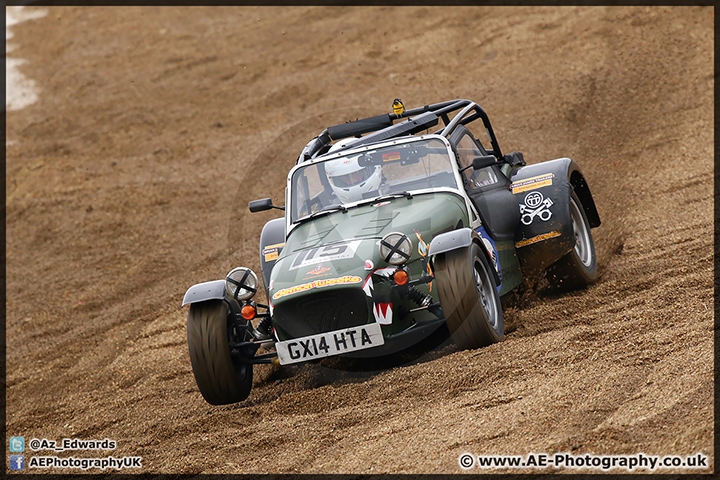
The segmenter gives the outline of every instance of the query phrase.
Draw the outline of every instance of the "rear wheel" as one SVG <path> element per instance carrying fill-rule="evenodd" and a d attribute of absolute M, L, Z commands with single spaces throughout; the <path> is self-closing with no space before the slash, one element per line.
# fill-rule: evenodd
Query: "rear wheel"
<path fill-rule="evenodd" d="M 570 201 L 570 214 L 575 242 L 572 250 L 549 268 L 546 273 L 546 277 L 552 286 L 560 289 L 569 290 L 584 287 L 597 280 L 597 265 L 594 244 L 587 217 L 576 194 L 572 193 Z"/>
<path fill-rule="evenodd" d="M 477 348 L 504 340 L 504 325 L 502 311 L 496 283 L 489 263 L 480 246 L 473 242 L 471 246 L 437 255 L 434 262 L 434 270 L 440 303 L 453 341 L 461 348 Z"/>
<path fill-rule="evenodd" d="M 247 398 L 251 390 L 253 373 L 252 364 L 244 363 L 230 353 L 230 345 L 232 338 L 228 317 L 229 310 L 224 301 L 215 300 L 190 305 L 187 323 L 188 346 L 194 375 L 200 391 L 207 402 L 214 405 L 221 405 L 239 402 Z"/>

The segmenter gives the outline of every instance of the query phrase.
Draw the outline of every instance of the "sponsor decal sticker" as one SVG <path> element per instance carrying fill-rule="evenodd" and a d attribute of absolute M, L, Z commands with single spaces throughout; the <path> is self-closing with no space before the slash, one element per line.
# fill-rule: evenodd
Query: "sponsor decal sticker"
<path fill-rule="evenodd" d="M 480 234 L 483 244 L 491 259 L 493 267 L 496 269 L 500 282 L 497 287 L 497 291 L 499 292 L 501 288 L 502 279 L 501 264 L 500 266 L 499 255 L 495 243 L 483 227 L 482 226 L 477 229 L 477 233 Z"/>
<path fill-rule="evenodd" d="M 558 231 L 554 231 L 548 233 L 542 234 L 529 239 L 527 239 L 520 241 L 515 244 L 516 248 L 524 247 L 525 246 L 542 241 L 560 236 L 562 234 Z"/>
<path fill-rule="evenodd" d="M 412 229 L 418 238 L 418 252 L 422 259 L 423 270 L 427 275 L 432 276 L 433 274 L 432 269 L 427 258 L 429 246 L 421 237 L 421 234 L 416 229 Z M 432 293 L 433 283 L 432 280 L 429 284 L 429 291 Z"/>
<path fill-rule="evenodd" d="M 373 271 L 372 273 L 381 276 L 390 278 L 395 271 L 397 269 L 393 267 L 383 267 L 385 268 L 380 268 Z"/>
<path fill-rule="evenodd" d="M 367 278 L 362 288 L 368 297 L 372 298 L 373 296 L 373 290 L 374 286 L 372 278 L 372 277 L 371 273 Z"/>
<path fill-rule="evenodd" d="M 343 241 L 330 244 L 301 251 L 297 254 L 290 267 L 289 270 L 293 270 L 316 264 L 323 262 L 330 262 L 341 259 L 352 258 L 361 242 L 361 240 L 351 240 L 349 241 Z"/>
<path fill-rule="evenodd" d="M 333 269 L 329 268 L 331 267 L 325 267 L 322 263 L 320 264 L 319 264 L 313 269 L 305 273 L 306 276 L 317 276 L 325 274 Z"/>
<path fill-rule="evenodd" d="M 524 200 L 524 205 L 520 205 L 521 221 L 524 225 L 529 225 L 534 221 L 535 217 L 539 217 L 543 221 L 547 221 L 553 216 L 550 207 L 554 204 L 551 198 L 544 198 L 540 192 L 532 192 L 527 194 Z"/>
<path fill-rule="evenodd" d="M 265 258 L 265 262 L 269 262 L 275 260 L 279 257 L 279 253 L 278 251 L 274 251 L 274 252 L 264 254 Z"/>
<path fill-rule="evenodd" d="M 419 241 L 418 244 L 418 252 L 421 256 L 422 257 L 426 257 L 427 255 L 428 250 L 428 246 L 426 242 L 425 243 L 421 237 L 421 234 L 415 229 L 413 229 L 413 230 L 417 237 Z"/>
<path fill-rule="evenodd" d="M 492 261 L 494 267 L 500 276 L 501 274 L 501 265 L 500 267 L 498 252 L 495 243 L 483 227 L 479 227 L 477 230 L 481 237 L 484 245 Z"/>
<path fill-rule="evenodd" d="M 361 277 L 357 276 L 346 276 L 341 278 L 318 280 L 309 283 L 288 288 L 280 290 L 273 295 L 272 299 L 278 299 L 285 296 L 307 291 L 313 289 L 336 285 L 360 283 L 363 281 Z"/>
<path fill-rule="evenodd" d="M 381 325 L 392 325 L 392 303 L 373 303 L 373 311 L 376 321 Z"/>
<path fill-rule="evenodd" d="M 530 178 L 518 181 L 511 184 L 512 192 L 514 194 L 521 193 L 527 191 L 532 190 L 543 187 L 552 185 L 554 174 L 550 173 Z"/>
<path fill-rule="evenodd" d="M 266 263 L 267 262 L 273 261 L 278 259 L 280 253 L 285 245 L 285 243 L 280 243 L 282 244 L 277 244 L 265 247 L 262 252 Z"/>
<path fill-rule="evenodd" d="M 532 192 L 525 196 L 524 202 L 527 207 L 532 208 L 536 208 L 542 203 L 543 199 L 543 195 L 538 192 Z"/>
<path fill-rule="evenodd" d="M 387 162 L 396 161 L 401 159 L 401 155 L 399 151 L 398 152 L 394 152 L 384 153 L 382 156 L 382 160 L 383 162 Z"/>

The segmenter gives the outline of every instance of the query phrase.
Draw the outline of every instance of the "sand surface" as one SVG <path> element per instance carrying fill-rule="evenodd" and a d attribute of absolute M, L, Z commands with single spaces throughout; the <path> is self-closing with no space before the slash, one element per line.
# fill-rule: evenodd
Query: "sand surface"
<path fill-rule="evenodd" d="M 461 473 L 457 459 L 462 453 L 524 455 L 532 452 L 590 454 L 708 455 L 713 468 L 713 121 L 713 8 L 694 7 L 541 7 L 268 8 L 52 7 L 45 16 L 14 25 L 14 55 L 26 61 L 18 68 L 40 88 L 38 102 L 7 114 L 7 435 L 31 438 L 115 439 L 114 456 L 143 456 L 143 473 Z M 247 201 L 269 196 L 282 205 L 286 173 L 307 141 L 329 125 L 389 111 L 396 96 L 411 107 L 458 98 L 474 99 L 487 110 L 504 152 L 522 151 L 529 164 L 566 156 L 579 163 L 588 180 L 604 224 L 594 231 L 601 277 L 597 285 L 559 296 L 539 281 L 522 288 L 505 309 L 507 341 L 480 350 L 436 352 L 417 364 L 367 374 L 334 371 L 320 366 L 258 367 L 251 397 L 241 404 L 216 408 L 205 403 L 195 385 L 187 349 L 182 295 L 191 284 L 221 278 L 237 264 L 259 270 L 257 251 L 260 228 L 276 213 L 249 214 Z"/>

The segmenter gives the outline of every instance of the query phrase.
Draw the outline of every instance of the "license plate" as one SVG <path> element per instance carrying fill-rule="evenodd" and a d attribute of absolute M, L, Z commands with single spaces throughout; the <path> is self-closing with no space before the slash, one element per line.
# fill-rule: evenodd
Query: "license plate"
<path fill-rule="evenodd" d="M 284 365 L 322 358 L 383 345 L 384 341 L 380 324 L 374 323 L 366 325 L 358 326 L 280 342 L 275 344 L 280 364 Z"/>

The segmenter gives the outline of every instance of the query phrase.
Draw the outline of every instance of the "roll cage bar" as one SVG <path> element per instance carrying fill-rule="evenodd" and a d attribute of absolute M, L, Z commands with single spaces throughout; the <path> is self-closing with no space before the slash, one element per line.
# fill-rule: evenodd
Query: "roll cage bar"
<path fill-rule="evenodd" d="M 413 135 L 437 125 L 441 119 L 445 126 L 434 133 L 447 138 L 458 125 L 465 125 L 480 118 L 485 128 L 491 143 L 492 149 L 486 149 L 487 153 L 494 156 L 499 160 L 504 159 L 488 117 L 484 110 L 477 103 L 464 99 L 457 99 L 407 110 L 400 114 L 390 113 L 349 122 L 329 127 L 308 143 L 302 151 L 296 163 L 301 163 L 322 154 L 327 153 L 331 141 L 352 137 L 358 137 L 335 151 L 340 151 L 403 136 Z M 407 117 L 405 121 L 395 124 L 394 121 Z M 460 110 L 450 119 L 449 114 Z"/>

